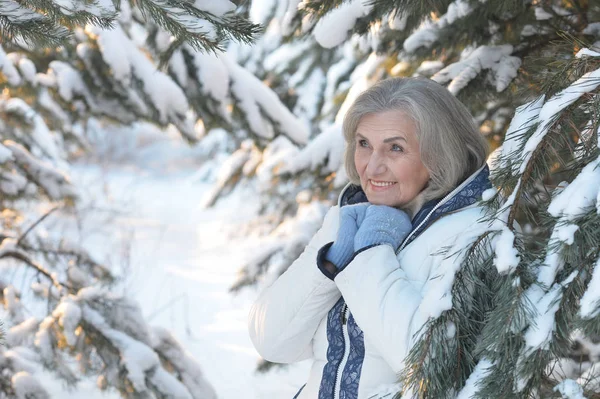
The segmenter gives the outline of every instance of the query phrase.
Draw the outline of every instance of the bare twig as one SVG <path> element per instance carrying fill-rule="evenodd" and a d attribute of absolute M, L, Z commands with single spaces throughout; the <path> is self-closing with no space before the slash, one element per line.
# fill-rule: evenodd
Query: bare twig
<path fill-rule="evenodd" d="M 52 208 L 43 215 L 35 222 L 18 238 L 16 245 L 19 246 L 24 238 L 38 225 L 51 214 L 62 206 L 58 205 Z"/>
<path fill-rule="evenodd" d="M 61 286 L 66 288 L 72 290 L 70 286 L 57 280 L 42 266 L 38 264 L 34 261 L 24 254 L 16 250 L 6 250 L 0 254 L 0 259 L 7 258 L 11 258 L 19 260 L 36 270 L 38 273 L 43 275 L 47 278 L 56 286 Z"/>

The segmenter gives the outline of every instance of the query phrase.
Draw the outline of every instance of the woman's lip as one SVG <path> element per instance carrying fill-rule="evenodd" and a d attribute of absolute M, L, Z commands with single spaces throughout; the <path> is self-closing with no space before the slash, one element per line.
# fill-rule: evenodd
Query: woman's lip
<path fill-rule="evenodd" d="M 387 185 L 383 186 L 379 186 L 372 184 L 373 180 L 369 179 L 369 185 L 372 191 L 384 191 L 392 187 L 397 183 L 395 182 L 391 182 L 392 184 Z M 376 182 L 380 182 L 380 181 L 376 181 Z M 382 182 L 386 182 L 384 181 L 382 181 Z"/>

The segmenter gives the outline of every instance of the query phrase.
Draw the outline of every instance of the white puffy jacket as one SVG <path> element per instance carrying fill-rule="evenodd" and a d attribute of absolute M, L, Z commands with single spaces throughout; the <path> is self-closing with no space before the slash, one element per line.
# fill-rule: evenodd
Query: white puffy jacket
<path fill-rule="evenodd" d="M 414 342 L 412 337 L 429 318 L 431 304 L 423 304 L 423 295 L 435 287 L 433 276 L 439 275 L 441 267 L 448 267 L 441 249 L 454 243 L 461 234 L 482 216 L 481 209 L 473 204 L 489 186 L 488 169 L 484 167 L 474 174 L 436 205 L 414 229 L 397 252 L 389 245 L 375 246 L 356 254 L 352 261 L 331 280 L 317 266 L 319 256 L 324 256 L 324 247 L 335 240 L 339 224 L 340 203 L 329 210 L 320 229 L 311 240 L 304 251 L 288 270 L 260 295 L 251 310 L 249 320 L 249 332 L 256 349 L 266 360 L 279 363 L 290 363 L 309 358 L 314 359 L 307 383 L 294 398 L 301 399 L 364 399 L 377 397 L 378 387 L 397 382 L 399 372 L 403 369 L 404 359 Z M 340 202 L 344 195 L 345 189 L 340 196 Z"/>

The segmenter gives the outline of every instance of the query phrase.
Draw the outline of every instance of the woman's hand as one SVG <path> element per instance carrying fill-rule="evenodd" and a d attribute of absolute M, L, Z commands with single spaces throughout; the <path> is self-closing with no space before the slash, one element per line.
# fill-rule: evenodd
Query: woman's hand
<path fill-rule="evenodd" d="M 359 227 L 363 221 L 367 208 L 371 205 L 368 203 L 362 203 L 358 204 L 345 206 L 340 209 L 340 225 L 335 242 L 331 246 L 326 254 L 325 259 L 333 264 L 339 269 L 344 267 L 350 260 L 355 251 L 354 247 L 355 237 Z"/>
<path fill-rule="evenodd" d="M 357 251 L 363 248 L 374 245 L 387 244 L 392 246 L 396 250 L 404 239 L 412 229 L 411 219 L 404 211 L 391 207 L 383 205 L 370 205 L 366 210 L 364 217 L 360 226 L 356 233 L 354 241 L 354 249 Z"/>

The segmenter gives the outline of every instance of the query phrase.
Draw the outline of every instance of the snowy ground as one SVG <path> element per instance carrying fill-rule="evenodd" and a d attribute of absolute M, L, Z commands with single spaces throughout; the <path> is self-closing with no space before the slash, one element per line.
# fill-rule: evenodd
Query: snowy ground
<path fill-rule="evenodd" d="M 201 365 L 207 379 L 217 391 L 219 398 L 291 398 L 305 381 L 308 371 L 306 362 L 262 375 L 254 372 L 258 357 L 248 337 L 246 323 L 247 315 L 256 291 L 246 290 L 235 296 L 227 292 L 234 279 L 239 266 L 256 244 L 256 240 L 239 234 L 240 226 L 255 214 L 256 206 L 250 193 L 225 199 L 213 209 L 203 210 L 198 205 L 209 186 L 195 178 L 195 169 L 188 166 L 169 169 L 159 165 L 112 164 L 108 168 L 84 162 L 75 165 L 71 171 L 72 179 L 85 190 L 83 201 L 94 201 L 101 205 L 98 210 L 87 213 L 79 227 L 83 244 L 100 260 L 112 265 L 125 279 L 125 293 L 138 300 L 149 323 L 169 328 Z M 58 397 L 95 399 L 83 383 L 76 392 L 61 391 Z M 107 216 L 106 207 L 122 211 Z"/>

